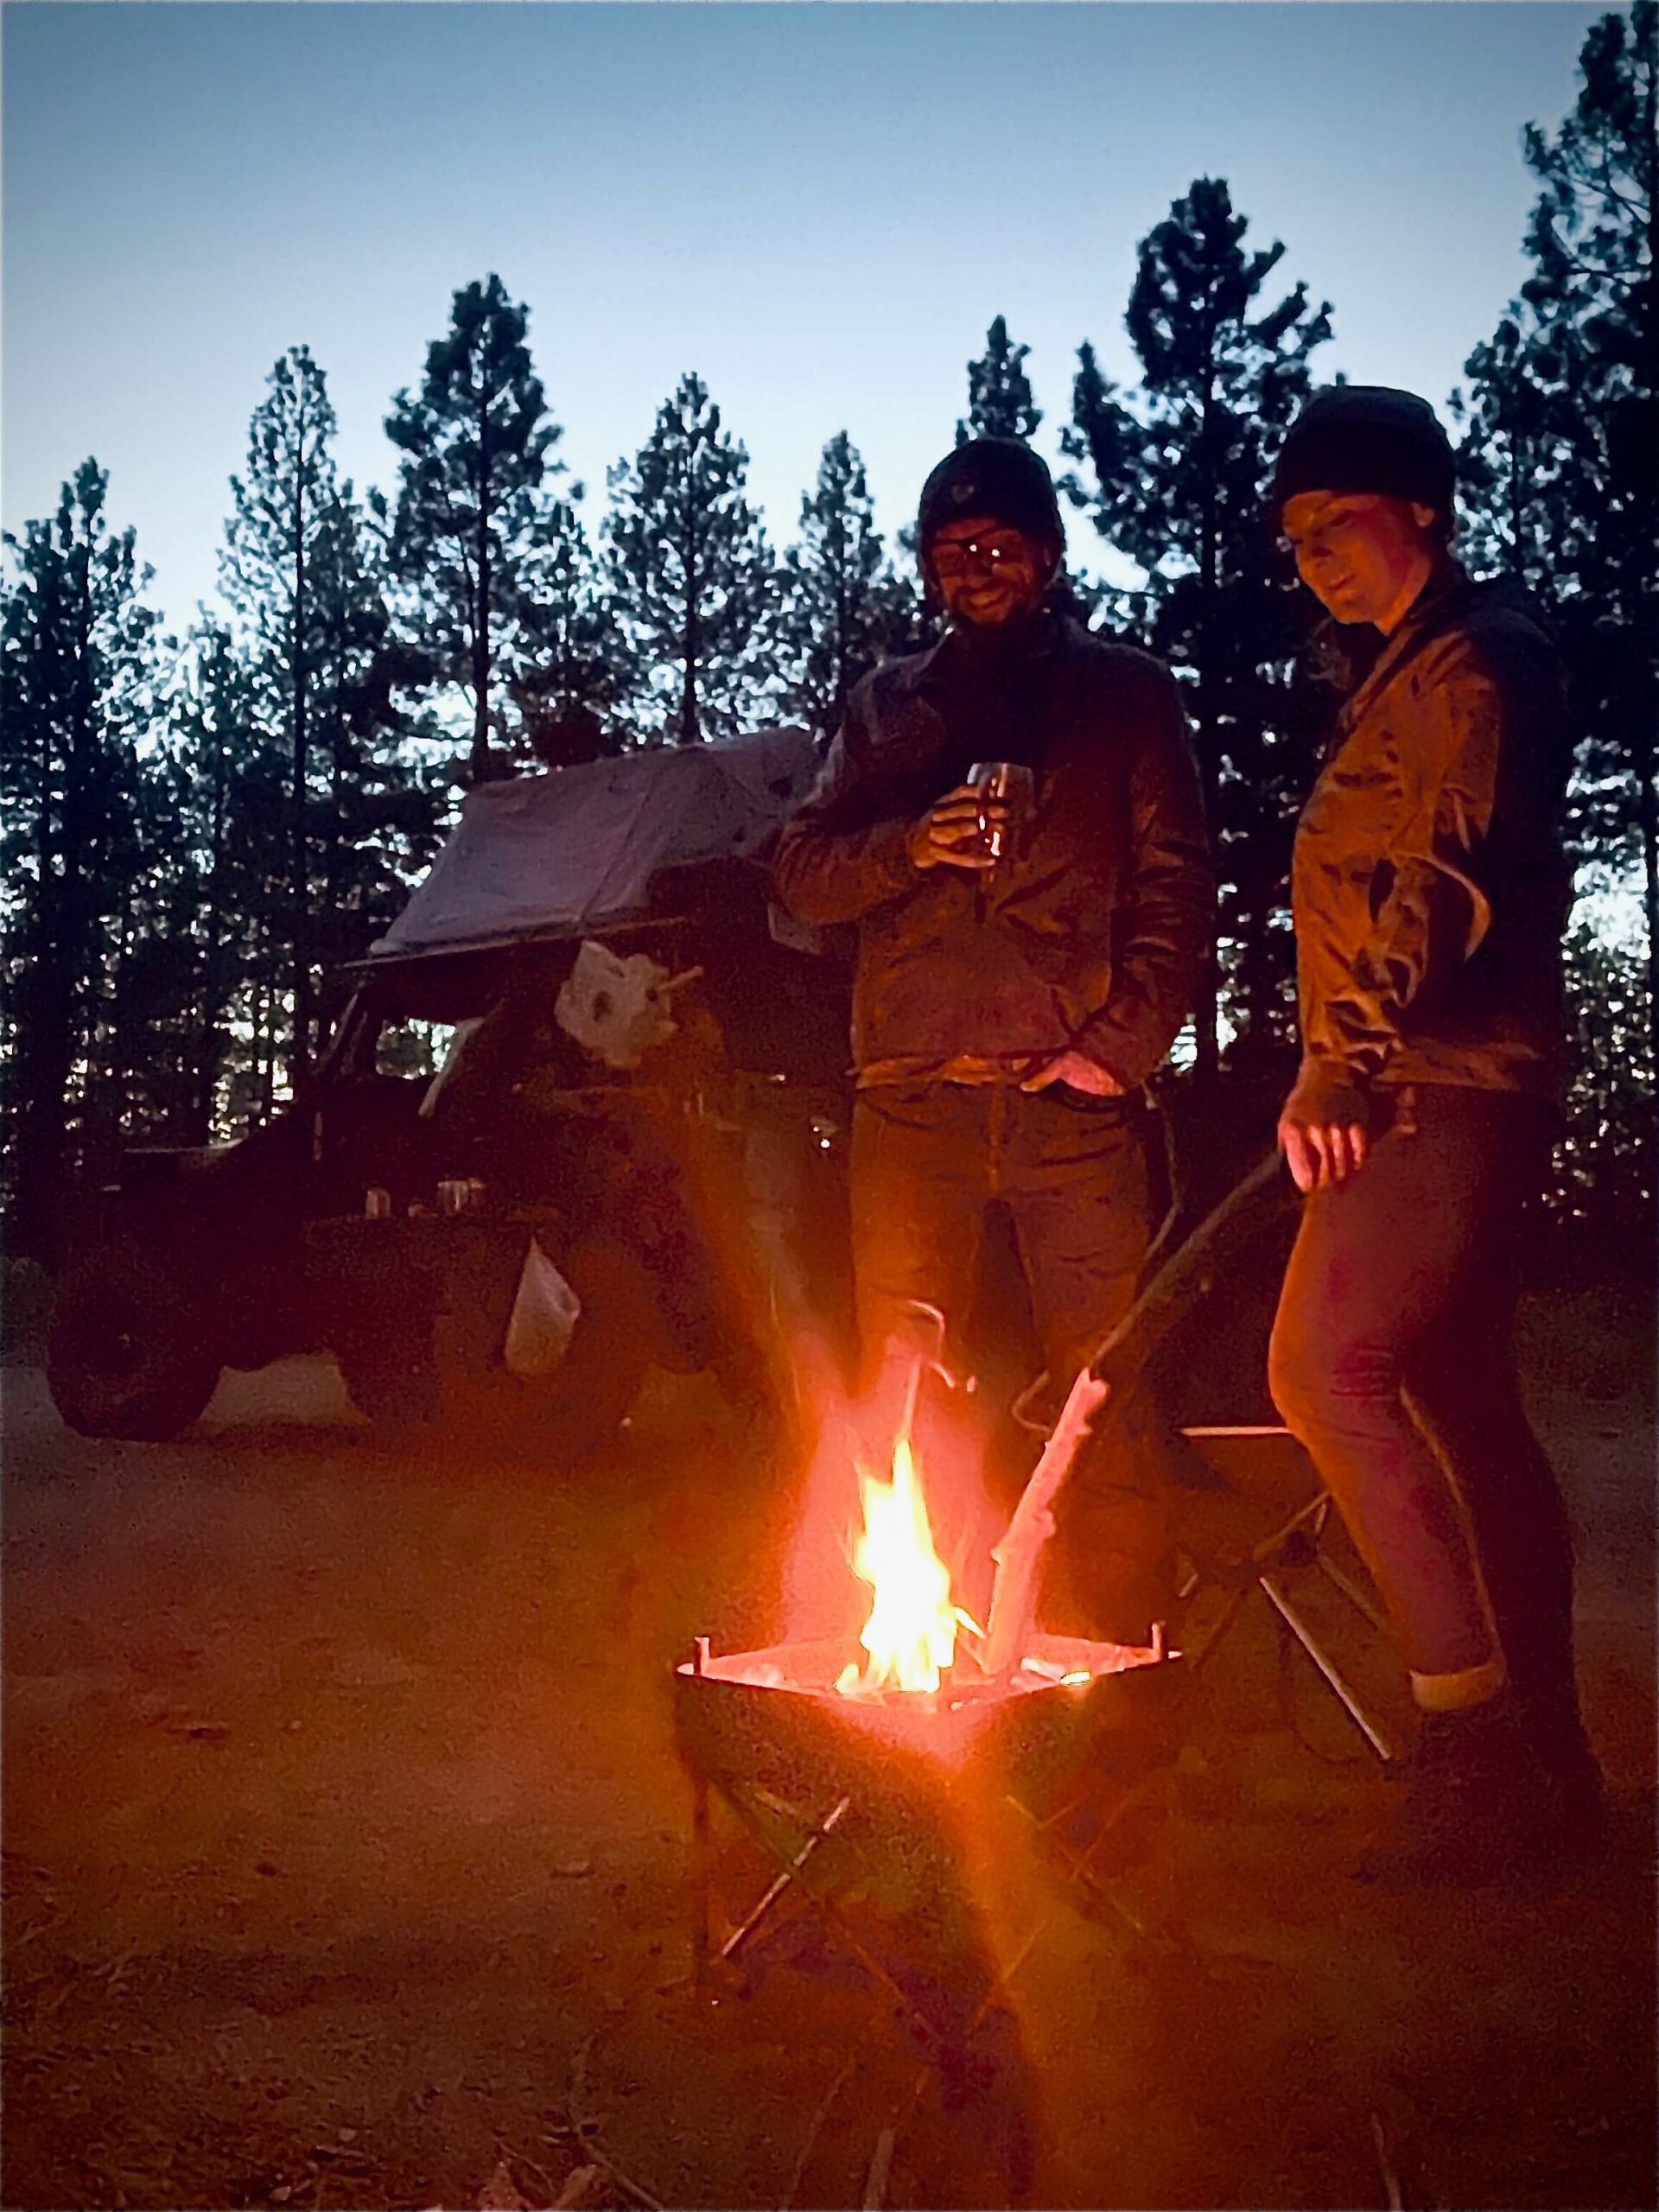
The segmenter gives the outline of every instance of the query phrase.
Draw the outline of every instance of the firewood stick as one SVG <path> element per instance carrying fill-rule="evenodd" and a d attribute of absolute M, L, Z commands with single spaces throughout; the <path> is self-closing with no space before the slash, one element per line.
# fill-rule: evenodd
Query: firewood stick
<path fill-rule="evenodd" d="M 1094 1416 L 1109 1395 L 1109 1387 L 1084 1366 L 1077 1376 L 1057 1423 L 1046 1443 L 1036 1470 L 1019 1501 L 1005 1535 L 993 1553 L 996 1571 L 982 1662 L 987 1674 L 994 1677 L 1010 1672 L 1024 1656 L 1024 1648 L 1033 1625 L 1037 1567 L 1055 1526 L 1052 1506 L 1088 1435 Z"/>
<path fill-rule="evenodd" d="M 1154 1351 L 1172 1327 L 1198 1306 L 1222 1273 L 1294 1204 L 1295 1196 L 1276 1153 L 1263 1159 L 1160 1265 L 1126 1315 L 1101 1344 L 1074 1382 L 1064 1409 L 1001 1541 L 994 1551 L 997 1569 L 982 1663 L 988 1675 L 1005 1675 L 1018 1664 L 1033 1627 L 1037 1566 L 1054 1528 L 1052 1502 L 1071 1471 L 1095 1418 L 1109 1395 L 1115 1416 L 1121 1418 Z"/>

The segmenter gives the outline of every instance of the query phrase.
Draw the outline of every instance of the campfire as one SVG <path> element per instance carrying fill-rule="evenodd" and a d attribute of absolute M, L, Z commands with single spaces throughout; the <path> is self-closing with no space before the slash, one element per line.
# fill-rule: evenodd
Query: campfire
<path fill-rule="evenodd" d="M 894 1444 L 890 1483 L 861 1470 L 859 1481 L 864 1522 L 853 1552 L 853 1569 L 874 1592 L 869 1614 L 859 1638 L 868 1657 L 862 1666 L 850 1661 L 837 1679 L 836 1690 L 848 1696 L 893 1688 L 904 1692 L 936 1692 L 953 1665 L 960 1629 L 982 1639 L 983 1631 L 952 1599 L 950 1573 L 938 1554 L 911 1438 L 902 1433 Z"/>
<path fill-rule="evenodd" d="M 989 1619 L 982 1630 L 960 1602 L 935 1538 L 924 1465 L 907 1420 L 900 1425 L 886 1477 L 854 1464 L 862 1514 L 847 1568 L 869 1592 L 862 1630 L 715 1656 L 705 1636 L 674 1678 L 675 1734 L 692 1784 L 694 1981 L 731 1963 L 790 1891 L 804 1891 L 840 1939 L 886 1986 L 932 2056 L 969 2044 L 988 1989 L 982 1908 L 975 1895 L 985 1842 L 1014 1807 L 1039 1822 L 1073 1798 L 1106 1738 L 1128 1725 L 1165 1655 L 1160 1630 L 1145 1648 L 1055 1634 L 1034 1626 L 1038 1562 L 1053 1522 L 1049 1508 L 1106 1393 L 1083 1376 L 1000 1545 Z M 709 1815 L 712 1789 L 775 1864 L 775 1878 L 752 1909 L 711 1934 L 715 1861 Z"/>
<path fill-rule="evenodd" d="M 850 1711 L 898 1716 L 965 1713 L 1041 1692 L 1084 1689 L 1099 1677 L 1158 1662 L 1165 1656 L 1159 1630 L 1149 1647 L 1133 1647 L 1043 1632 L 1033 1624 L 1036 1564 L 1052 1525 L 1050 1506 L 1104 1393 L 1086 1376 L 1081 1378 L 997 1552 L 997 1578 L 988 1630 L 960 1605 L 936 1542 L 926 1497 L 925 1473 L 906 1421 L 894 1442 L 887 1476 L 856 1467 L 862 1518 L 849 1555 L 851 1571 L 871 1592 L 856 1656 L 842 1640 L 820 1638 L 715 1657 L 705 1637 L 681 1676 L 836 1700 Z"/>

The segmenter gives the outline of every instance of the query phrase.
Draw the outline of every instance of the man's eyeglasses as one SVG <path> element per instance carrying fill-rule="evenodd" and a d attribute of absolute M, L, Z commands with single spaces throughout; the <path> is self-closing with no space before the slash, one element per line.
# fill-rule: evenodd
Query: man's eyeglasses
<path fill-rule="evenodd" d="M 934 570 L 942 578 L 953 578 L 964 574 L 971 564 L 983 565 L 995 569 L 1022 557 L 1025 548 L 1018 538 L 986 537 L 936 543 L 930 551 Z"/>

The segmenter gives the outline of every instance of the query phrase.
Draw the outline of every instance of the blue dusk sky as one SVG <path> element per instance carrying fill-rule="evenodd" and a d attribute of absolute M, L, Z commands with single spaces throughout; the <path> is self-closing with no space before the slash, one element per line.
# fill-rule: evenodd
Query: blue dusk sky
<path fill-rule="evenodd" d="M 999 311 L 1025 343 L 1052 460 L 1081 339 L 1093 339 L 1109 375 L 1134 379 L 1122 318 L 1140 240 L 1198 174 L 1226 177 L 1256 245 L 1283 238 L 1283 275 L 1333 302 L 1336 339 L 1318 358 L 1323 373 L 1411 385 L 1440 403 L 1516 288 L 1532 185 L 1520 155 L 1524 123 L 1557 124 L 1573 98 L 1578 48 L 1599 6 L 1372 0 L 1153 0 L 1153 4 L 82 4 L 14 0 L 3 9 L 4 518 L 10 529 L 52 507 L 60 481 L 90 452 L 111 472 L 111 518 L 136 524 L 157 602 L 177 626 L 214 590 L 228 484 L 273 360 L 305 342 L 328 374 L 344 472 L 395 488 L 382 421 L 393 391 L 415 383 L 456 287 L 494 270 L 530 309 L 533 354 L 596 523 L 608 463 L 637 448 L 680 373 L 697 369 L 752 455 L 751 484 L 775 541 L 787 542 L 825 439 L 844 425 L 866 456 L 883 527 L 899 526 L 965 404 L 965 365 Z M 1093 533 L 1072 518 L 1072 554 L 1090 563 Z"/>

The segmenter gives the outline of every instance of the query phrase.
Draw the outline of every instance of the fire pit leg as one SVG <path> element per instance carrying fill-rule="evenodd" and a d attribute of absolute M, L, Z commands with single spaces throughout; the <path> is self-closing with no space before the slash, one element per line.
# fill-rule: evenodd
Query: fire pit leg
<path fill-rule="evenodd" d="M 762 1897 L 721 1946 L 720 1955 L 722 1963 L 728 1962 L 758 1928 L 779 1897 L 851 1808 L 851 1797 L 844 1794 L 822 1822 L 810 1834 L 787 1866 L 773 1880 Z"/>
<path fill-rule="evenodd" d="M 781 1872 L 721 1951 L 723 1962 L 745 1942 L 851 1809 L 851 1799 L 844 1795 L 797 1852 L 783 1864 Z M 891 1970 L 860 1939 L 830 1893 L 803 1881 L 799 1885 L 804 1900 L 906 2015 L 914 2012 L 910 1998 Z M 746 1831 L 775 1860 L 782 1859 L 779 1845 L 740 1790 L 723 1787 L 721 1796 Z"/>

